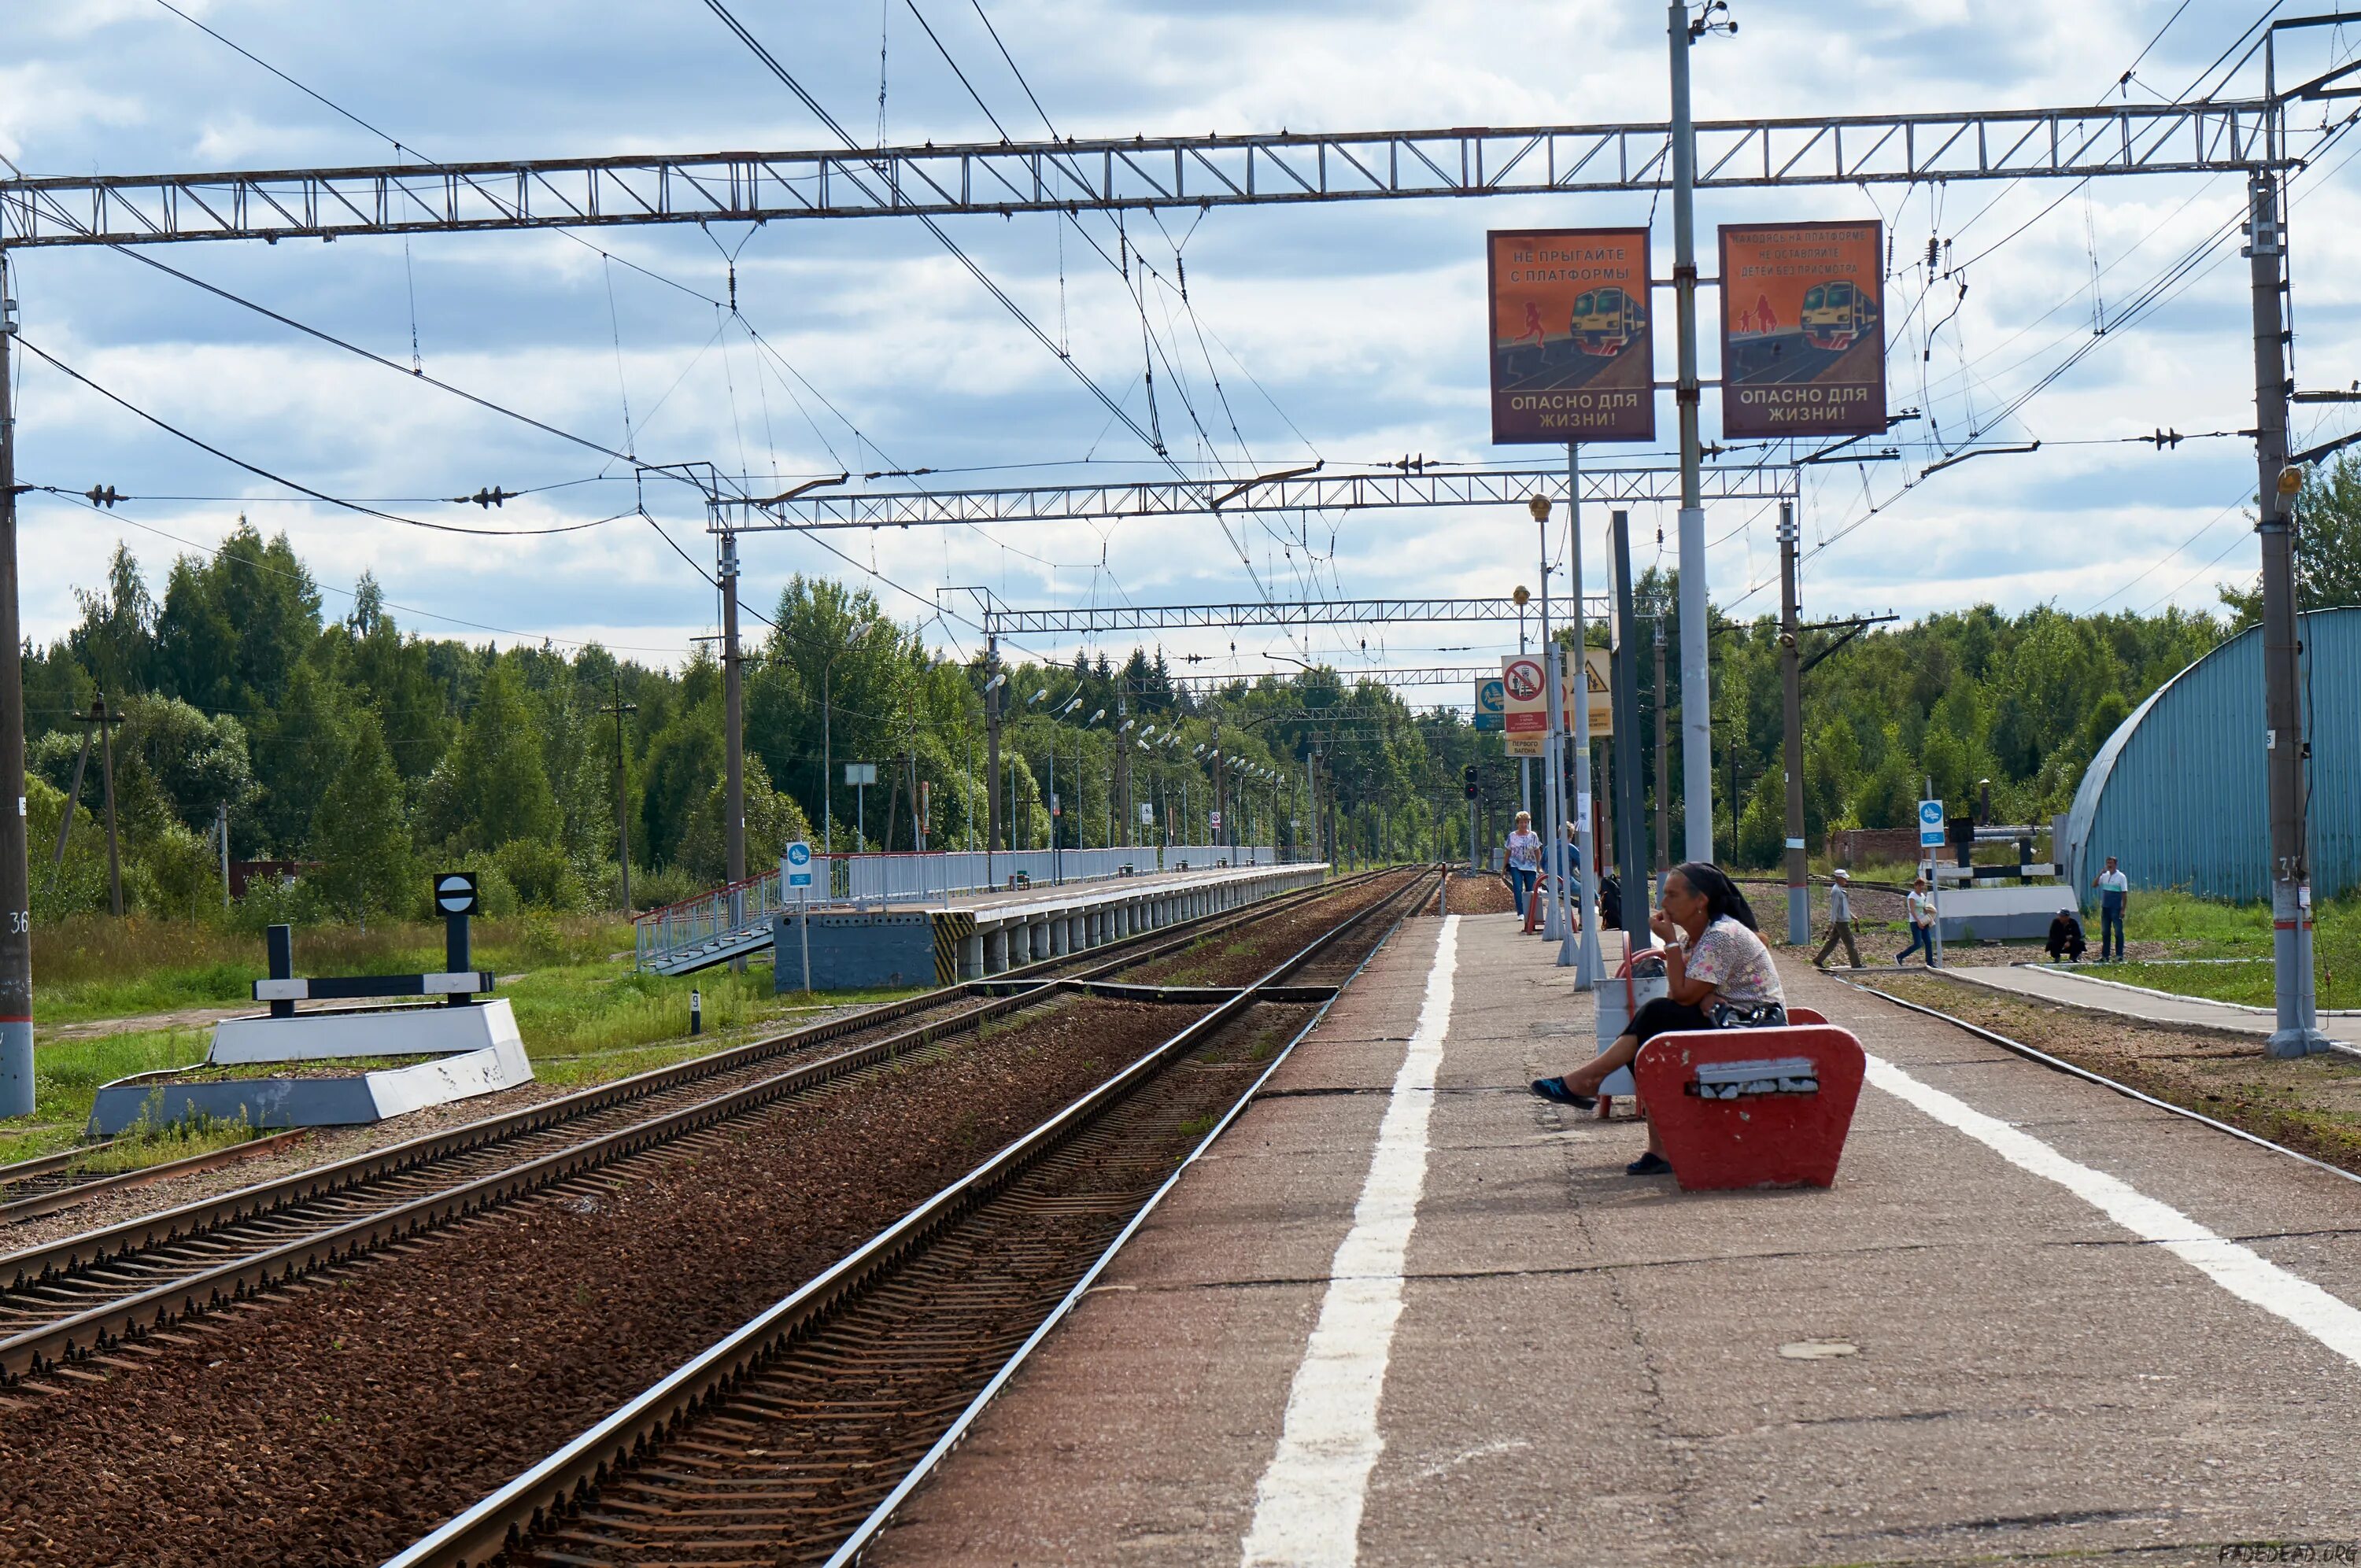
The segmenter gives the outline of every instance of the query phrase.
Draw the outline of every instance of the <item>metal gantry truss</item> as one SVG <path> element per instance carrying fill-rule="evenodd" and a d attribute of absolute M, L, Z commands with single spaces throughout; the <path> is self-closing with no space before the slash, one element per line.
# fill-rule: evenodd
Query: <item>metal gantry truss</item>
<path fill-rule="evenodd" d="M 1670 183 L 1670 126 L 1639 122 L 1588 126 L 1122 138 L 888 148 L 858 151 L 751 151 L 118 176 L 65 176 L 0 182 L 0 247 L 175 242 L 876 216 L 980 214 L 1662 190 Z M 1696 126 L 1698 189 L 2246 170 L 2286 162 L 2271 145 L 2264 100 L 1704 122 Z"/>
<path fill-rule="evenodd" d="M 1500 672 L 1497 664 L 1375 669 L 1337 666 L 1327 671 L 1346 687 L 1364 683 L 1400 688 L 1467 685 L 1472 701 L 1474 685 L 1484 680 L 1499 678 Z M 1263 679 L 1292 680 L 1305 672 L 1300 669 L 1222 674 L 1191 674 L 1168 676 L 1170 687 L 1200 696 L 1217 694 L 1237 685 L 1254 685 Z"/>
<path fill-rule="evenodd" d="M 1521 610 L 1512 598 L 1504 597 L 1483 598 L 1392 598 L 1264 601 L 1178 606 L 1115 606 L 1018 609 L 986 601 L 982 619 L 987 637 L 1107 633 L 1215 628 L 1294 628 L 1390 622 L 1516 621 Z M 1585 606 L 1592 620 L 1603 620 L 1609 610 L 1607 595 L 1587 596 Z"/>
<path fill-rule="evenodd" d="M 1521 505 L 1536 494 L 1562 505 L 1571 491 L 1564 470 L 1500 469 L 1326 473 L 1305 469 L 1244 478 L 1112 481 L 1081 484 L 829 494 L 818 488 L 784 498 L 719 499 L 710 510 L 715 532 L 809 531 L 1263 512 Z M 1677 504 L 1680 480 L 1676 466 L 1608 466 L 1582 471 L 1582 500 L 1607 505 Z M 1794 499 L 1798 493 L 1796 473 L 1789 465 L 1719 465 L 1704 471 L 1708 500 Z"/>

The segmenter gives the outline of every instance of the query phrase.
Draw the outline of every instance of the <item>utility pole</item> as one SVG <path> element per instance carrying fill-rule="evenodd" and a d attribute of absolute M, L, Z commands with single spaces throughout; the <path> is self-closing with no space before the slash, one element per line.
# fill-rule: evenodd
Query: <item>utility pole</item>
<path fill-rule="evenodd" d="M 1711 704 L 1708 676 L 1707 549 L 1701 488 L 1700 383 L 1698 375 L 1694 205 L 1696 142 L 1690 99 L 1689 51 L 1699 30 L 1691 27 L 1687 0 L 1670 0 L 1673 196 L 1678 367 L 1676 392 L 1680 453 L 1680 508 L 1678 515 L 1679 620 L 1682 648 L 1685 861 L 1713 861 Z"/>
<path fill-rule="evenodd" d="M 740 652 L 737 581 L 739 571 L 736 534 L 726 531 L 719 535 L 719 556 L 717 581 L 721 594 L 725 710 L 725 805 L 726 876 L 731 885 L 730 917 L 733 927 L 745 925 L 744 890 L 738 886 L 745 878 L 742 705 L 741 661 Z M 745 958 L 740 954 L 730 964 L 733 972 L 745 973 Z"/>
<path fill-rule="evenodd" d="M 1798 530 L 1792 501 L 1781 501 L 1778 532 L 1782 585 L 1781 655 L 1785 791 L 1785 861 L 1789 943 L 1807 946 L 1810 937 L 1809 906 L 1804 799 L 1803 749 L 1798 638 L 1798 589 L 1797 583 Z"/>
<path fill-rule="evenodd" d="M 632 913 L 630 882 L 631 859 L 628 834 L 628 790 L 623 721 L 624 715 L 637 712 L 636 704 L 625 704 L 621 698 L 619 668 L 614 674 L 614 698 L 610 704 L 602 706 L 598 711 L 613 716 L 615 722 L 615 769 L 621 905 L 622 912 L 628 919 Z"/>
<path fill-rule="evenodd" d="M 230 908 L 232 900 L 230 883 L 228 806 L 225 800 L 217 805 L 217 824 L 219 838 L 220 863 L 223 881 L 223 906 L 225 912 Z"/>
<path fill-rule="evenodd" d="M 1655 807 L 1654 841 L 1656 858 L 1667 871 L 1674 862 L 1670 835 L 1669 723 L 1666 704 L 1666 641 L 1662 609 L 1652 618 L 1653 652 Z M 1644 878 L 1649 875 L 1649 868 L 1643 863 L 1635 873 Z"/>
<path fill-rule="evenodd" d="M 2305 788 L 2309 746 L 2303 731 L 2301 660 L 2292 558 L 2293 499 L 2301 486 L 2301 472 L 2287 464 L 2288 391 L 2281 295 L 2285 287 L 2279 181 L 2268 166 L 2250 173 L 2248 232 L 2257 414 L 2258 521 L 2261 565 L 2268 806 L 2272 861 L 2276 1026 L 2266 1049 L 2273 1058 L 2294 1058 L 2330 1049 L 2317 1025 L 2312 963 L 2312 912 L 2309 877 Z"/>
<path fill-rule="evenodd" d="M 1004 828 L 1000 789 L 1001 769 L 1001 695 L 1006 682 L 999 668 L 996 638 L 987 638 L 985 667 L 987 678 L 984 698 L 987 734 L 988 813 L 987 853 L 1000 852 L 1005 847 L 1003 840 Z"/>
<path fill-rule="evenodd" d="M 11 360 L 17 319 L 7 257 L 0 252 L 0 907 L 5 907 L 5 929 L 0 929 L 0 1116 L 31 1115 L 35 1101 L 27 824 L 25 810 L 25 745 L 17 571 L 16 510 Z"/>
<path fill-rule="evenodd" d="M 115 727 L 123 720 L 109 707 L 103 693 L 93 700 L 93 718 L 100 729 L 104 822 L 106 833 L 111 915 L 119 919 L 124 914 L 120 872 L 114 770 L 112 757 L 112 738 Z"/>

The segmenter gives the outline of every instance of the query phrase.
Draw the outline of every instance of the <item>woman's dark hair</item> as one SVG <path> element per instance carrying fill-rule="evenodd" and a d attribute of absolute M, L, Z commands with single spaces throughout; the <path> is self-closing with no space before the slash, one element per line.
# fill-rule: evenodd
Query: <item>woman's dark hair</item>
<path fill-rule="evenodd" d="M 1706 862 L 1686 862 L 1675 868 L 1675 872 L 1707 903 L 1708 921 L 1724 916 L 1734 919 L 1750 930 L 1759 930 L 1757 920 L 1745 897 L 1733 882 L 1719 868 Z"/>

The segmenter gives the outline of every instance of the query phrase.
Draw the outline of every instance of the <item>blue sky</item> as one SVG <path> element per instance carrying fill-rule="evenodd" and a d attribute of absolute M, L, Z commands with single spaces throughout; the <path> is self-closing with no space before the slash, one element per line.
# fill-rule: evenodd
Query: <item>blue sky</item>
<path fill-rule="evenodd" d="M 788 479 L 849 468 L 970 469 L 972 483 L 1154 473 L 1147 453 L 917 226 L 867 221 L 743 227 L 180 247 L 154 257 L 386 356 L 434 375 L 607 445 Z M 1804 509 L 1807 611 L 2211 604 L 2214 584 L 2252 572 L 2250 444 L 2221 438 L 2158 453 L 2122 436 L 2245 429 L 2253 420 L 2245 270 L 2233 243 L 1986 437 L 2045 447 L 1952 467 L 1896 497 L 1916 464 L 1816 469 Z M 1193 314 L 1151 288 L 1150 330 L 1186 383 L 1201 433 L 1161 364 L 1158 413 L 1177 456 L 1241 469 L 1427 456 L 1477 463 L 1545 456 L 1487 444 L 1481 290 L 1485 228 L 1649 223 L 1651 201 L 1620 196 L 1234 209 L 1124 223 L 1124 236 L 1169 280 L 1184 256 Z M 1663 12 L 1650 5 L 1411 0 L 1363 5 L 985 3 L 1057 129 L 1073 135 L 1591 122 L 1664 115 Z M 118 254 L 20 252 L 25 335 L 131 400 L 246 459 L 337 496 L 402 499 L 406 515 L 519 527 L 592 521 L 632 507 L 635 487 L 603 458 L 326 347 Z M 21 375 L 20 478 L 150 497 L 109 515 L 27 497 L 23 549 L 27 632 L 56 635 L 120 538 L 159 584 L 174 553 L 215 543 L 241 512 L 293 540 L 334 592 L 369 569 L 426 633 L 598 640 L 671 663 L 717 619 L 711 589 L 636 518 L 544 539 L 468 540 L 337 512 L 221 465 L 35 365 Z M 181 8 L 426 158 L 446 159 L 824 146 L 825 134 L 697 1 L 478 6 L 182 0 Z M 1931 236 L 1953 239 L 1970 287 L 1905 272 L 1888 290 L 1949 324 L 1889 345 L 1893 407 L 1926 406 L 1953 438 L 2045 375 L 2242 202 L 2237 179 L 1786 190 L 1701 199 L 1703 250 L 1718 222 L 1883 217 L 1904 265 Z M 1733 0 L 1742 30 L 1695 52 L 1701 118 L 2177 97 L 2255 19 L 2261 5 L 2177 0 L 2076 7 L 1994 0 L 1854 5 L 1838 30 L 1824 7 Z M 0 152 L 32 175 L 380 162 L 392 148 L 148 0 L 19 0 L 0 83 Z M 1199 602 L 1256 597 L 1235 550 L 1210 519 L 834 535 L 851 564 L 800 538 L 749 539 L 745 597 L 764 609 L 794 571 L 862 577 L 946 650 L 972 649 L 973 630 L 932 611 L 938 587 L 984 582 L 1013 604 Z M 1493 594 L 1536 576 L 1529 522 L 1473 511 L 1271 519 L 1243 536 L 1274 594 Z M 1123 281 L 1071 229 L 1046 217 L 961 220 L 950 230 L 1135 418 L 1145 420 L 1140 316 Z M 2353 183 L 2343 144 L 2300 184 L 2293 219 L 2300 384 L 2341 387 L 2356 376 Z M 857 137 L 877 134 L 881 8 L 869 1 L 827 6 L 745 2 L 737 13 Z M 994 136 L 905 0 L 883 7 L 885 137 L 896 143 Z M 1775 608 L 1771 515 L 1733 504 L 1708 516 L 1716 600 Z M 917 5 L 1013 136 L 1042 125 L 966 0 Z M 1281 652 L 1362 661 L 1359 631 L 1299 637 L 1173 635 L 1165 647 L 1254 672 Z M 1395 627 L 1367 641 L 1373 663 L 1477 663 L 1500 650 L 1483 629 Z M 639 492 L 681 549 L 710 558 L 693 493 L 654 481 Z M 493 486 L 548 488 L 490 515 L 431 500 Z M 2361 31 L 2315 35 L 2308 64 L 2361 47 Z M 2299 438 L 2337 433 L 2350 410 L 2306 410 Z M 1670 271 L 1670 209 L 1655 209 L 1658 269 Z M 722 313 L 731 248 L 743 321 Z M 1595 589 L 1603 515 L 1584 516 Z M 1634 543 L 1652 560 L 1657 517 L 1642 510 Z M 1086 217 L 1089 234 L 1115 249 L 1115 221 Z"/>

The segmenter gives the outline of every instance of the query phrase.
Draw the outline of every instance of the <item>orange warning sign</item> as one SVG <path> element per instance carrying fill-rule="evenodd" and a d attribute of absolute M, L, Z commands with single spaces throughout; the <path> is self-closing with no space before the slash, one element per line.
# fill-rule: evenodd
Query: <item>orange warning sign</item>
<path fill-rule="evenodd" d="M 1882 224 L 1874 222 L 1724 225 L 1720 228 L 1724 436 L 1733 438 L 1883 433 L 1887 425 L 1882 302 L 1883 260 Z"/>
<path fill-rule="evenodd" d="M 1648 231 L 1644 228 L 1580 231 L 1494 231 L 1488 236 L 1490 375 L 1495 444 L 1653 440 L 1654 433 Z"/>

